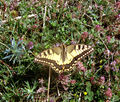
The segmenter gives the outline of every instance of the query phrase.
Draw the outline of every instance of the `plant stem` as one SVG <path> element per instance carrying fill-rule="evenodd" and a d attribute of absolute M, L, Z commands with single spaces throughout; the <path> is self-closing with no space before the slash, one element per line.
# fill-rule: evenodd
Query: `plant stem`
<path fill-rule="evenodd" d="M 49 93 L 50 85 L 50 81 L 51 71 L 51 67 L 49 67 L 49 72 L 48 85 L 48 89 L 47 96 L 47 100 L 49 100 Z"/>

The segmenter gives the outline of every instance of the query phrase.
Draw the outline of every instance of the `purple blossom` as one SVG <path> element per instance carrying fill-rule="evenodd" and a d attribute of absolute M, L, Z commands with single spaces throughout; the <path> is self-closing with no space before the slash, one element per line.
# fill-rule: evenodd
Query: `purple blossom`
<path fill-rule="evenodd" d="M 19 4 L 19 0 L 13 0 L 10 5 L 10 10 L 13 10 L 17 8 Z"/>
<path fill-rule="evenodd" d="M 115 67 L 110 68 L 114 71 L 118 72 L 119 70 L 119 68 Z"/>
<path fill-rule="evenodd" d="M 50 102 L 55 102 L 54 99 L 50 99 Z"/>
<path fill-rule="evenodd" d="M 29 42 L 27 45 L 28 49 L 32 49 L 33 47 L 33 42 Z"/>
<path fill-rule="evenodd" d="M 112 61 L 111 64 L 113 66 L 115 66 L 116 65 L 116 61 Z"/>
<path fill-rule="evenodd" d="M 114 71 L 116 71 L 115 68 L 115 67 L 110 68 Z"/>
<path fill-rule="evenodd" d="M 62 44 L 58 43 L 57 43 L 54 45 L 54 47 L 58 47 Z"/>
<path fill-rule="evenodd" d="M 76 45 L 76 41 L 72 40 L 71 43 L 72 44 L 74 45 L 75 43 Z"/>

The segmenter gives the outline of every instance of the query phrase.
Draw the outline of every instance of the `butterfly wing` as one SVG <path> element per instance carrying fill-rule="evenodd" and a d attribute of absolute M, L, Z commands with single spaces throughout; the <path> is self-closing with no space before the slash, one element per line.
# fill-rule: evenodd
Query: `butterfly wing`
<path fill-rule="evenodd" d="M 67 46 L 66 51 L 67 49 L 67 57 L 64 63 L 65 67 L 64 66 L 64 71 L 71 71 L 72 70 L 74 65 L 83 58 L 91 53 L 94 49 L 90 46 L 85 45 L 81 44 L 77 44 L 79 45 L 73 45 Z"/>
<path fill-rule="evenodd" d="M 46 50 L 42 52 L 38 55 L 35 57 L 35 62 L 36 62 L 46 65 L 50 66 L 57 72 L 60 70 L 58 69 L 62 69 L 62 66 L 59 65 L 62 63 L 61 57 L 62 49 L 60 45 L 60 47 L 56 47 Z"/>
<path fill-rule="evenodd" d="M 89 54 L 93 51 L 93 48 L 90 46 L 79 44 L 80 45 L 71 45 L 66 47 L 65 45 L 61 45 L 61 46 L 46 50 L 42 52 L 37 56 L 36 55 L 35 62 L 36 62 L 50 66 L 58 73 L 67 72 L 65 71 L 70 71 L 72 70 L 74 65 L 80 60 Z"/>

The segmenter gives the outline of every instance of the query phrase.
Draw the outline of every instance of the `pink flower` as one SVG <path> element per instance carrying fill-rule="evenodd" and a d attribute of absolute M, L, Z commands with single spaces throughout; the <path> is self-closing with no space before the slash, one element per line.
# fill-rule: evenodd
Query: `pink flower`
<path fill-rule="evenodd" d="M 99 84 L 102 85 L 105 83 L 105 77 L 103 76 L 101 76 L 99 80 Z"/>
<path fill-rule="evenodd" d="M 105 65 L 105 67 L 104 67 L 106 72 L 108 73 L 110 70 L 110 66 L 109 65 Z"/>
<path fill-rule="evenodd" d="M 44 82 L 43 77 L 42 79 L 38 79 L 39 81 L 39 83 L 43 84 Z"/>
<path fill-rule="evenodd" d="M 55 102 L 55 100 L 54 99 L 50 99 L 50 102 Z"/>
<path fill-rule="evenodd" d="M 72 40 L 71 43 L 72 44 L 76 44 L 76 41 Z"/>
<path fill-rule="evenodd" d="M 115 66 L 116 65 L 116 61 L 112 61 L 111 64 L 113 66 Z"/>
<path fill-rule="evenodd" d="M 62 44 L 58 43 L 57 43 L 54 45 L 54 47 L 58 47 Z"/>
<path fill-rule="evenodd" d="M 65 89 L 63 90 L 68 90 L 68 86 L 63 85 L 61 86 Z"/>
<path fill-rule="evenodd" d="M 101 26 L 100 25 L 96 25 L 95 27 L 96 31 L 101 31 Z"/>
<path fill-rule="evenodd" d="M 37 25 L 33 25 L 32 28 L 35 29 L 38 27 Z"/>
<path fill-rule="evenodd" d="M 108 88 L 105 93 L 106 96 L 110 98 L 112 97 L 112 92 L 110 88 Z"/>
<path fill-rule="evenodd" d="M 119 10 L 120 8 L 120 1 L 116 2 L 116 6 Z"/>
<path fill-rule="evenodd" d="M 70 75 L 66 75 L 60 74 L 58 78 L 64 89 L 65 90 L 69 89 L 68 88 L 68 85 L 70 81 L 69 76 Z"/>
<path fill-rule="evenodd" d="M 109 86 L 111 86 L 111 82 L 110 81 L 106 84 Z"/>
<path fill-rule="evenodd" d="M 37 91 L 37 93 L 45 93 L 46 88 L 44 87 L 40 87 Z"/>
<path fill-rule="evenodd" d="M 111 36 L 106 36 L 106 37 L 109 44 L 111 40 Z"/>
<path fill-rule="evenodd" d="M 108 56 L 113 53 L 110 52 L 110 50 L 106 50 L 105 49 L 104 54 Z"/>
<path fill-rule="evenodd" d="M 18 4 L 19 1 L 17 0 L 13 0 L 10 5 L 10 9 L 11 11 L 14 10 L 18 7 L 19 3 Z"/>
<path fill-rule="evenodd" d="M 97 10 L 98 6 L 95 2 L 95 7 Z"/>
<path fill-rule="evenodd" d="M 79 61 L 77 64 L 77 69 L 82 71 L 85 72 L 86 70 L 86 69 L 83 64 L 83 63 Z"/>
<path fill-rule="evenodd" d="M 94 77 L 91 77 L 90 80 L 91 84 L 95 85 L 93 84 L 97 83 L 94 81 Z"/>
<path fill-rule="evenodd" d="M 82 33 L 81 37 L 84 41 L 88 36 L 88 32 L 83 32 L 83 35 Z"/>
<path fill-rule="evenodd" d="M 100 9 L 101 10 L 103 10 L 103 6 L 101 4 Z"/>
<path fill-rule="evenodd" d="M 76 80 L 71 80 L 70 82 L 71 84 L 75 84 L 76 82 Z"/>
<path fill-rule="evenodd" d="M 33 42 L 29 42 L 27 45 L 28 48 L 31 49 L 33 48 Z"/>

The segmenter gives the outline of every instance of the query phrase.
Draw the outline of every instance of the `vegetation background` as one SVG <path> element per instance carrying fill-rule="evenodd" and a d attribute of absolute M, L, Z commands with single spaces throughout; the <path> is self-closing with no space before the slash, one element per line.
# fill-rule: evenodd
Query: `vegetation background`
<path fill-rule="evenodd" d="M 46 99 L 47 86 L 48 80 L 48 67 L 40 64 L 34 63 L 34 57 L 40 52 L 46 49 L 50 48 L 54 45 L 56 46 L 62 43 L 68 44 L 82 43 L 88 45 L 94 46 L 94 52 L 90 56 L 79 62 L 74 71 L 69 73 L 66 75 L 59 75 L 53 71 L 51 82 L 50 97 L 50 102 L 120 102 L 120 1 L 114 0 L 0 0 L 0 98 L 1 102 L 19 102 L 28 101 L 39 100 L 40 102 Z M 59 98 L 57 95 L 57 84 L 60 91 L 61 96 Z"/>

